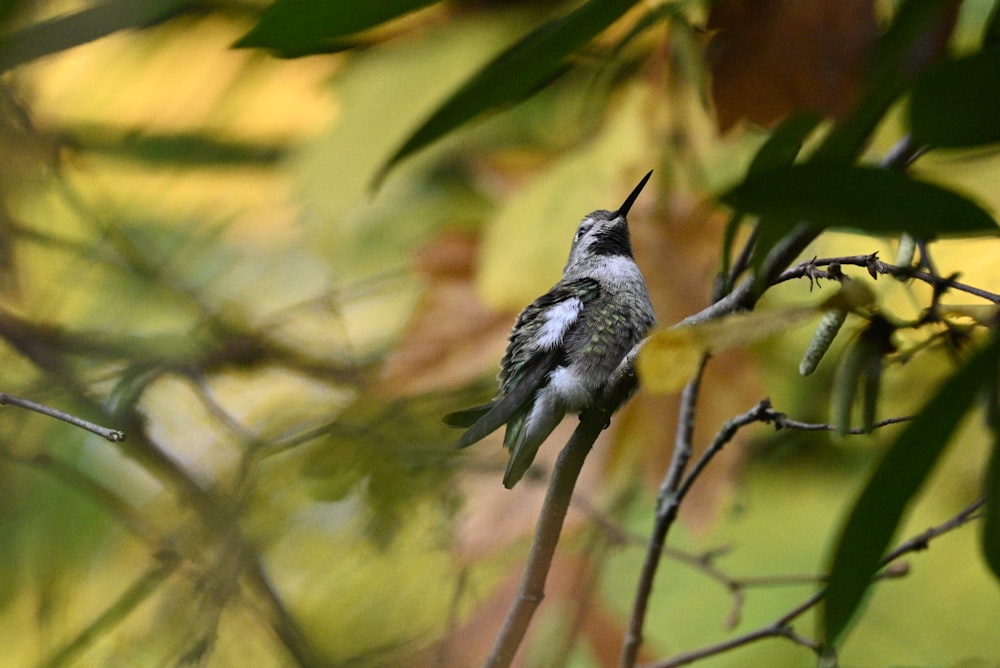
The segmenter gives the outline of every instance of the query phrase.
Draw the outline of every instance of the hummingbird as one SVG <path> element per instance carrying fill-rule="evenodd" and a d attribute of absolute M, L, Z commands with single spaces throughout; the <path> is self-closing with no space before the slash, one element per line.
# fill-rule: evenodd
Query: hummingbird
<path fill-rule="evenodd" d="M 613 373 L 634 345 L 655 325 L 655 318 L 643 275 L 634 260 L 626 215 L 652 174 L 648 172 L 616 211 L 598 210 L 586 215 L 578 226 L 561 280 L 547 292 L 533 301 L 516 318 L 498 374 L 499 390 L 492 402 L 446 415 L 444 421 L 451 426 L 467 428 L 455 447 L 462 448 L 474 444 L 506 423 L 504 446 L 511 452 L 502 484 L 510 490 L 526 473 L 541 445 L 567 413 L 578 414 L 594 404 L 606 387 Z"/>

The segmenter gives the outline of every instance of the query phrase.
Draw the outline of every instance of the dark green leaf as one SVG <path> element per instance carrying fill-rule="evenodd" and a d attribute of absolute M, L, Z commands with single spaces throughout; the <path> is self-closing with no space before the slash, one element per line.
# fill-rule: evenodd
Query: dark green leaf
<path fill-rule="evenodd" d="M 837 434 L 846 434 L 851 427 L 852 410 L 864 369 L 864 350 L 856 340 L 846 351 L 835 374 L 831 395 L 832 402 L 831 415 L 831 422 Z"/>
<path fill-rule="evenodd" d="M 936 0 L 906 0 L 899 4 L 890 26 L 876 43 L 876 52 L 871 60 L 873 65 L 866 95 L 849 116 L 837 123 L 813 156 L 813 161 L 847 163 L 855 160 L 896 99 L 908 89 L 916 77 L 939 56 L 947 42 L 946 35 L 934 35 L 952 31 L 954 23 L 953 3 Z"/>
<path fill-rule="evenodd" d="M 909 106 L 910 123 L 914 141 L 935 147 L 971 147 L 1000 141 L 1000 50 L 992 49 L 942 64 L 920 79 L 914 89 Z"/>
<path fill-rule="evenodd" d="M 930 183 L 918 181 L 898 171 L 833 164 L 802 164 L 751 176 L 721 197 L 721 201 L 740 211 L 764 216 L 762 223 L 774 229 L 761 229 L 771 238 L 780 238 L 803 220 L 819 230 L 830 227 L 851 228 L 875 234 L 910 232 L 926 238 L 953 234 L 994 233 L 998 229 L 991 216 L 979 206 L 958 194 Z"/>
<path fill-rule="evenodd" d="M 556 77 L 564 68 L 565 59 L 586 44 L 626 12 L 637 0 L 590 0 L 565 16 L 552 20 L 531 32 L 476 73 L 437 108 L 423 124 L 406 140 L 381 169 L 376 179 L 376 184 L 382 180 L 387 172 L 400 161 L 484 112 L 497 109 L 529 96 Z"/>
<path fill-rule="evenodd" d="M 982 548 L 985 561 L 996 577 L 1000 580 L 1000 404 L 997 399 L 1000 395 L 1000 368 L 990 379 L 987 396 L 988 406 L 988 421 L 992 430 L 994 444 L 984 481 L 985 502 L 982 535 Z"/>
<path fill-rule="evenodd" d="M 189 5 L 193 4 L 193 0 L 112 0 L 71 14 L 61 16 L 35 24 L 0 38 L 0 71 L 4 71 L 42 56 L 57 52 L 89 42 L 121 30 L 146 27 L 167 19 Z"/>
<path fill-rule="evenodd" d="M 839 434 L 845 434 L 852 428 L 851 419 L 852 409 L 859 389 L 863 390 L 861 394 L 862 406 L 861 428 L 866 432 L 871 431 L 877 406 L 883 362 L 886 355 L 894 350 L 892 339 L 895 329 L 885 318 L 876 315 L 847 350 L 835 376 L 833 391 L 832 423 Z"/>
<path fill-rule="evenodd" d="M 117 159 L 131 160 L 152 165 L 183 166 L 272 165 L 284 158 L 288 150 L 288 146 L 279 142 L 269 143 L 261 142 L 257 143 L 213 134 L 192 132 L 160 133 L 145 130 L 141 132 L 123 132 L 117 126 L 94 124 L 75 124 L 70 131 L 74 139 L 74 145 L 89 153 L 113 155 Z"/>
<path fill-rule="evenodd" d="M 982 43 L 984 48 L 1000 46 L 1000 3 L 995 3 L 992 11 L 988 19 L 984 30 Z"/>
<path fill-rule="evenodd" d="M 985 481 L 986 499 L 982 538 L 982 547 L 986 563 L 998 579 L 1000 579 L 1000 435 L 995 433 L 993 449 Z"/>
<path fill-rule="evenodd" d="M 987 380 L 995 375 L 1000 353 L 1000 337 L 996 337 L 984 349 L 978 352 L 938 389 L 935 395 L 898 437 L 885 454 L 852 510 L 834 552 L 828 583 L 828 591 L 823 611 L 823 630 L 826 641 L 833 645 L 840 639 L 861 603 L 891 541 L 907 505 L 925 480 L 961 419 L 972 406 L 980 389 Z"/>
<path fill-rule="evenodd" d="M 822 120 L 820 116 L 813 114 L 802 114 L 785 119 L 771 134 L 767 140 L 756 153 L 748 169 L 748 175 L 759 175 L 778 168 L 787 167 L 793 164 L 805 140 Z"/>
<path fill-rule="evenodd" d="M 372 28 L 382 23 L 432 4 L 440 0 L 382 0 L 375 2 L 365 2 L 337 0 L 277 0 L 263 14 L 259 22 L 234 45 L 238 47 L 251 47 L 271 49 L 286 57 L 292 57 L 341 50 L 345 45 L 345 38 L 356 33 Z"/>
<path fill-rule="evenodd" d="M 821 117 L 813 114 L 804 114 L 785 119 L 773 132 L 757 152 L 748 169 L 748 175 L 756 175 L 775 169 L 792 165 L 798 155 L 804 141 L 820 122 Z M 738 213 L 731 216 L 726 226 L 722 248 L 721 276 L 728 278 L 730 272 L 732 244 L 743 216 Z"/>

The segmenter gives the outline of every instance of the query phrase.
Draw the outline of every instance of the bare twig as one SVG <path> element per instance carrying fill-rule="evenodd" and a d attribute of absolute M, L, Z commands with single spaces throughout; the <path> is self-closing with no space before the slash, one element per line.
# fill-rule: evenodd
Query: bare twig
<path fill-rule="evenodd" d="M 676 516 L 680 501 L 678 490 L 688 462 L 693 452 L 692 439 L 696 403 L 702 375 L 708 358 L 704 355 L 694 376 L 683 390 L 672 461 L 658 492 L 655 522 L 649 541 L 633 605 L 633 609 L 623 645 L 620 666 L 627 667 L 634 665 L 642 642 L 642 631 L 654 580 L 663 551 L 666 536 Z"/>
<path fill-rule="evenodd" d="M 727 421 L 710 444 L 695 463 L 690 472 L 684 479 L 677 492 L 677 503 L 681 502 L 688 492 L 695 481 L 713 457 L 724 448 L 727 443 L 731 441 L 739 429 L 755 422 L 766 422 L 773 412 L 769 398 L 763 400 L 746 412 Z"/>
<path fill-rule="evenodd" d="M 896 278 L 917 280 L 939 289 L 949 289 L 967 293 L 994 303 L 1000 303 L 1000 294 L 995 293 L 957 281 L 952 277 L 943 277 L 927 271 L 886 263 L 878 259 L 878 252 L 872 254 L 817 259 L 817 258 L 799 264 L 784 271 L 775 278 L 773 284 L 800 278 L 819 278 L 838 279 L 843 277 L 833 273 L 823 272 L 820 267 L 856 266 L 865 268 L 873 278 L 879 275 L 888 275 Z"/>
<path fill-rule="evenodd" d="M 821 602 L 827 593 L 825 588 L 812 595 L 772 622 L 755 630 L 719 643 L 676 655 L 668 659 L 651 664 L 645 668 L 676 668 L 747 645 L 765 638 L 776 637 L 785 637 L 818 653 L 823 649 L 820 644 L 797 635 L 790 626 L 791 622 Z M 958 528 L 977 518 L 977 512 L 985 502 L 985 498 L 979 498 L 954 516 L 942 523 L 910 538 L 884 556 L 879 567 L 885 569 L 906 554 L 926 549 L 930 541 L 941 535 Z M 901 573 L 884 571 L 877 577 L 896 576 Z"/>
<path fill-rule="evenodd" d="M 107 630 L 116 626 L 152 595 L 156 592 L 160 584 L 174 572 L 180 564 L 180 560 L 173 554 L 166 553 L 159 556 L 161 562 L 150 569 L 130 585 L 118 598 L 115 602 L 72 639 L 49 658 L 39 663 L 46 668 L 54 668 L 71 664 L 87 648 L 99 640 Z"/>
<path fill-rule="evenodd" d="M 836 431 L 836 427 L 828 423 L 808 423 L 789 419 L 784 414 L 773 411 L 769 411 L 762 421 L 772 424 L 778 429 L 793 429 L 803 431 Z M 899 416 L 882 420 L 871 425 L 872 430 L 913 420 L 913 416 Z M 848 429 L 843 433 L 854 435 L 865 435 L 869 433 L 865 428 L 858 427 Z"/>
<path fill-rule="evenodd" d="M 106 428 L 62 411 L 28 400 L 5 393 L 0 393 L 0 405 L 12 405 L 42 414 L 81 428 L 116 443 L 125 440 L 125 433 L 118 430 Z"/>

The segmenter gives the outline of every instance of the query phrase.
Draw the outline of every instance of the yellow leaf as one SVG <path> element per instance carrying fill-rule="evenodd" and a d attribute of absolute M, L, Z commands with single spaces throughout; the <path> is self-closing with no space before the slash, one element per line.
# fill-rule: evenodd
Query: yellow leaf
<path fill-rule="evenodd" d="M 697 340 L 691 327 L 670 329 L 661 329 L 654 333 L 642 348 L 637 359 L 637 369 L 643 388 L 653 393 L 664 394 L 678 391 L 691 378 L 697 369 L 702 355 L 708 351 Z"/>
<path fill-rule="evenodd" d="M 659 329 L 651 335 L 640 351 L 636 364 L 642 387 L 652 393 L 663 394 L 678 391 L 695 373 L 702 355 L 726 349 L 750 344 L 769 336 L 781 333 L 828 310 L 852 311 L 865 309 L 875 302 L 874 292 L 861 281 L 853 280 L 844 282 L 836 294 L 817 305 L 785 308 L 762 312 L 746 312 L 730 314 L 720 318 L 686 326 Z"/>

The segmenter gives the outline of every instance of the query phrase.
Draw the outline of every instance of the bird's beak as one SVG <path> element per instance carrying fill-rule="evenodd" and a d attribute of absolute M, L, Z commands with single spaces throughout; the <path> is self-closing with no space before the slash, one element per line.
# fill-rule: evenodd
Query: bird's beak
<path fill-rule="evenodd" d="M 620 216 L 625 217 L 650 177 L 654 170 L 650 170 L 633 190 L 621 206 L 616 213 Z"/>

